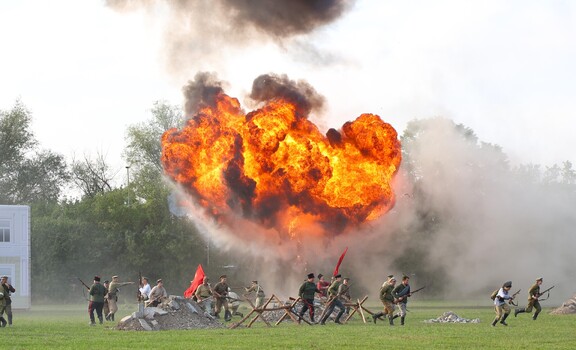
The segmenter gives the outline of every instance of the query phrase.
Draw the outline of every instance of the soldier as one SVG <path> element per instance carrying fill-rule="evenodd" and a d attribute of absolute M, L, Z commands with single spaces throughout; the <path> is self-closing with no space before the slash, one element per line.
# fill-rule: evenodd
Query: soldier
<path fill-rule="evenodd" d="M 237 293 L 233 292 L 230 288 L 228 290 L 229 306 L 232 316 L 236 316 L 243 317 L 243 313 L 239 312 L 238 309 L 240 305 L 240 299 Z"/>
<path fill-rule="evenodd" d="M 264 302 L 265 294 L 263 290 L 259 284 L 257 280 L 252 281 L 252 282 L 250 287 L 245 287 L 245 291 L 249 294 L 249 293 L 254 292 L 256 296 L 255 301 L 255 306 L 256 308 L 260 308 L 263 304 Z"/>
<path fill-rule="evenodd" d="M 395 300 L 392 292 L 395 286 L 396 280 L 393 275 L 389 275 L 387 280 L 382 286 L 380 290 L 380 299 L 383 304 L 384 308 L 383 312 L 376 313 L 372 316 L 375 324 L 376 320 L 384 316 L 388 316 L 390 325 L 394 325 L 393 321 L 394 317 L 393 314 L 394 308 L 394 304 Z"/>
<path fill-rule="evenodd" d="M 342 283 L 342 278 L 340 274 L 334 276 L 335 279 L 328 289 L 329 298 L 329 302 L 328 307 L 320 323 L 322 325 L 324 325 L 326 321 L 336 307 L 338 306 L 339 312 L 335 320 L 335 324 L 341 324 L 340 319 L 345 310 L 344 306 L 339 298 L 339 288 Z"/>
<path fill-rule="evenodd" d="M 320 298 L 326 298 L 327 296 L 327 291 L 330 285 L 330 283 L 326 281 L 325 282 L 324 275 L 320 274 L 318 276 L 317 288 L 320 292 L 319 293 Z"/>
<path fill-rule="evenodd" d="M 94 312 L 95 310 L 100 324 L 103 324 L 103 316 L 102 311 L 104 304 L 104 297 L 106 294 L 106 289 L 100 282 L 100 277 L 95 275 L 93 284 L 90 288 L 89 293 L 90 297 L 89 306 L 90 326 L 95 326 L 96 324 L 95 321 Z"/>
<path fill-rule="evenodd" d="M 104 299 L 103 311 L 103 315 L 105 315 L 107 321 L 108 319 L 107 315 L 108 315 L 110 310 L 108 300 L 109 282 L 108 280 L 105 280 L 103 284 L 103 285 L 106 289 L 106 293 Z"/>
<path fill-rule="evenodd" d="M 6 306 L 6 302 L 4 293 L 1 289 L 0 291 L 0 327 L 6 327 L 7 321 L 3 318 L 3 314 Z"/>
<path fill-rule="evenodd" d="M 520 313 L 525 313 L 523 312 L 531 313 L 533 308 L 537 309 L 532 317 L 533 321 L 537 319 L 538 315 L 541 311 L 541 307 L 539 302 L 540 292 L 540 286 L 543 282 L 543 278 L 537 278 L 535 284 L 531 286 L 528 292 L 528 304 L 526 308 L 516 308 L 514 314 L 515 318 Z"/>
<path fill-rule="evenodd" d="M 343 304 L 349 303 L 351 302 L 350 287 L 349 283 L 350 279 L 351 278 L 345 277 L 347 278 L 343 278 L 342 283 L 339 287 L 338 290 L 338 294 L 340 299 Z M 345 306 L 346 314 L 349 314 L 350 306 Z"/>
<path fill-rule="evenodd" d="M 216 284 L 213 290 L 213 294 L 216 299 L 215 308 L 215 317 L 218 318 L 223 305 L 225 312 L 224 316 L 226 322 L 231 320 L 231 313 L 230 313 L 227 299 L 227 295 L 229 286 L 227 284 L 227 276 L 223 274 L 220 278 L 220 282 Z"/>
<path fill-rule="evenodd" d="M 139 289 L 140 294 L 142 298 L 142 301 L 147 301 L 149 298 L 151 287 L 149 283 L 149 279 L 146 277 L 142 277 L 140 283 L 141 283 L 141 287 Z"/>
<path fill-rule="evenodd" d="M 15 293 L 16 291 L 12 285 L 8 283 L 8 276 L 2 276 L 0 281 L 1 285 L 0 292 L 2 292 L 4 296 L 4 310 L 0 312 L 0 317 L 3 316 L 3 313 L 6 312 L 8 321 L 8 325 L 11 326 L 13 317 L 11 304 L 12 302 L 11 297 L 11 293 Z"/>
<path fill-rule="evenodd" d="M 403 276 L 401 284 L 400 284 L 393 289 L 392 293 L 397 304 L 399 311 L 399 315 L 401 319 L 401 325 L 404 325 L 405 321 L 406 312 L 406 308 L 408 299 L 411 295 L 410 291 L 409 278 L 408 276 Z M 393 319 L 399 316 L 396 314 Z"/>
<path fill-rule="evenodd" d="M 494 299 L 494 301 L 496 316 L 491 325 L 495 326 L 498 321 L 505 326 L 509 325 L 505 321 L 509 315 L 511 311 L 507 301 L 515 299 L 509 293 L 512 286 L 512 282 L 507 280 L 503 285 L 498 291 Z"/>
<path fill-rule="evenodd" d="M 203 306 L 205 310 L 209 315 L 213 315 L 212 308 L 212 291 L 211 287 L 209 283 L 209 279 L 206 275 L 203 279 L 203 283 L 196 288 L 195 294 L 198 303 Z"/>
<path fill-rule="evenodd" d="M 119 276 L 113 276 L 112 281 L 109 286 L 108 296 L 108 300 L 110 311 L 106 316 L 106 320 L 114 321 L 114 315 L 118 309 L 117 303 L 118 299 L 119 288 L 125 285 L 134 284 L 134 282 L 119 282 Z"/>
<path fill-rule="evenodd" d="M 168 295 L 166 290 L 163 286 L 163 280 L 158 278 L 156 286 L 151 289 L 149 296 L 149 300 L 147 306 L 157 307 L 160 303 L 168 298 Z"/>
<path fill-rule="evenodd" d="M 309 273 L 307 276 L 307 280 L 300 286 L 299 291 L 299 296 L 302 300 L 303 306 L 299 313 L 299 317 L 298 321 L 300 324 L 300 320 L 303 316 L 306 311 L 309 310 L 310 320 L 313 324 L 315 321 L 314 294 L 319 292 L 314 281 L 315 277 L 313 273 Z"/>

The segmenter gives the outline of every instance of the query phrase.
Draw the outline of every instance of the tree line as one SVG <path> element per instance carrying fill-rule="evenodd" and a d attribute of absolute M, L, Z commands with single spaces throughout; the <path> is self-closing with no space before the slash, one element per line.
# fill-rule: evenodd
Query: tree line
<path fill-rule="evenodd" d="M 209 245 L 189 219 L 173 215 L 169 206 L 170 185 L 164 182 L 160 160 L 161 147 L 160 138 L 164 131 L 173 127 L 180 127 L 184 122 L 180 107 L 157 101 L 151 109 L 151 119 L 127 128 L 126 135 L 127 145 L 122 156 L 130 167 L 131 182 L 124 186 L 116 186 L 113 181 L 118 172 L 110 167 L 103 155 L 87 156 L 67 162 L 63 156 L 41 148 L 32 131 L 32 113 L 18 100 L 10 110 L 0 112 L 0 204 L 30 205 L 31 209 L 31 265 L 32 295 L 35 302 L 54 297 L 45 291 L 56 290 L 59 300 L 75 300 L 82 295 L 77 278 L 91 279 L 94 274 L 100 274 L 105 278 L 119 274 L 122 280 L 136 280 L 140 272 L 154 280 L 162 277 L 168 289 L 180 294 L 186 289 L 198 264 L 202 263 L 208 275 L 217 275 L 228 262 L 225 254 L 210 249 Z M 469 172 L 488 167 L 512 174 L 543 188 L 550 187 L 561 188 L 572 197 L 576 196 L 576 174 L 570 162 L 543 167 L 535 164 L 527 164 L 511 167 L 499 146 L 480 142 L 471 129 L 448 120 L 443 120 L 449 129 L 461 138 L 463 147 L 469 152 L 490 149 L 492 157 L 466 163 L 465 168 L 457 170 Z M 426 171 L 415 154 L 418 142 L 424 139 L 430 123 L 439 122 L 433 118 L 411 121 L 402 135 L 404 177 L 414 186 L 412 196 L 418 198 L 418 227 L 409 228 L 413 233 L 412 238 L 425 241 L 432 238 L 439 224 L 450 219 L 450 215 L 425 201 Z M 421 264 L 428 256 L 424 244 L 410 246 L 394 263 L 401 268 L 441 276 L 440 271 L 425 271 L 438 268 L 433 264 Z M 493 181 L 487 177 L 480 181 Z M 68 196 L 71 191 L 79 195 Z"/>

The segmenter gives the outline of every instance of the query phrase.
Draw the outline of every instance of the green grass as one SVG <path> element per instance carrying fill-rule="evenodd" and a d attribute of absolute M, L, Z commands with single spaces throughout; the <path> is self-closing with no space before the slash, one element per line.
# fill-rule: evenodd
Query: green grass
<path fill-rule="evenodd" d="M 343 327 L 330 322 L 325 326 L 296 325 L 290 322 L 269 328 L 259 321 L 251 328 L 146 332 L 118 331 L 113 328 L 114 324 L 108 321 L 104 326 L 88 327 L 87 305 L 35 306 L 29 311 L 15 311 L 13 327 L 0 328 L 0 338 L 5 349 L 44 349 L 48 348 L 87 349 L 283 349 L 372 349 L 376 348 L 401 349 L 573 349 L 576 342 L 576 315 L 551 315 L 547 313 L 552 309 L 544 309 L 538 320 L 533 322 L 528 314 L 521 314 L 515 319 L 512 314 L 508 319 L 509 326 L 490 327 L 494 314 L 491 307 L 478 307 L 472 302 L 468 308 L 464 303 L 454 304 L 443 302 L 411 302 L 405 326 L 398 325 L 391 327 L 384 322 L 364 324 L 358 315 Z M 429 324 L 422 321 L 438 317 L 450 309 L 463 318 L 480 318 L 480 324 Z M 122 305 L 117 315 L 117 320 L 133 311 L 136 305 Z M 376 312 L 379 306 L 372 303 L 368 308 Z"/>

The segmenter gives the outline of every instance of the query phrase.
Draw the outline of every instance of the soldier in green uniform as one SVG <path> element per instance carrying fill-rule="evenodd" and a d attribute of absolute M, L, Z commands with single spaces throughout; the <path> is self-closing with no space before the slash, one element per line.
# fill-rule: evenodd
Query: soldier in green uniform
<path fill-rule="evenodd" d="M 225 311 L 224 316 L 225 321 L 230 321 L 232 316 L 231 312 L 229 311 L 229 307 L 227 297 L 229 287 L 227 283 L 227 275 L 221 275 L 220 280 L 214 287 L 212 291 L 215 298 L 215 317 L 219 319 L 219 314 L 223 306 Z"/>
<path fill-rule="evenodd" d="M 530 288 L 528 292 L 528 304 L 526 308 L 516 308 L 514 314 L 515 318 L 520 313 L 531 313 L 533 308 L 537 309 L 532 317 L 533 321 L 537 319 L 538 315 L 541 311 L 541 307 L 538 299 L 540 296 L 540 286 L 543 282 L 543 278 L 541 277 L 536 279 L 536 282 Z"/>
<path fill-rule="evenodd" d="M 6 303 L 6 299 L 3 290 L 0 290 L 0 327 L 6 327 L 7 322 L 2 316 L 5 310 Z"/>
<path fill-rule="evenodd" d="M 4 306 L 3 311 L 0 311 L 0 318 L 3 314 L 5 311 L 7 315 L 8 325 L 12 326 L 13 315 L 12 311 L 12 307 L 11 293 L 15 293 L 15 289 L 8 281 L 8 276 L 2 276 L 0 280 L 1 285 L 0 286 L 0 290 L 3 294 Z"/>
<path fill-rule="evenodd" d="M 104 323 L 103 322 L 103 316 L 102 311 L 104 304 L 104 297 L 106 294 L 106 289 L 100 282 L 100 277 L 95 275 L 94 281 L 89 291 L 89 306 L 90 326 L 96 326 L 94 312 L 95 310 L 100 324 Z"/>
<path fill-rule="evenodd" d="M 299 317 L 298 321 L 300 324 L 300 320 L 303 316 L 306 311 L 309 310 L 310 317 L 310 321 L 314 323 L 315 321 L 314 317 L 315 317 L 314 299 L 315 293 L 321 293 L 314 282 L 315 276 L 312 272 L 307 275 L 307 280 L 300 286 L 298 295 L 303 300 L 303 306 L 299 313 Z"/>
<path fill-rule="evenodd" d="M 388 280 L 383 284 L 380 290 L 380 299 L 383 304 L 384 308 L 383 312 L 376 313 L 372 316 L 375 324 L 376 320 L 384 316 L 388 316 L 390 325 L 394 325 L 393 321 L 394 317 L 393 315 L 395 298 L 394 300 L 393 292 L 396 283 L 396 279 L 392 276 L 388 276 Z"/>
<path fill-rule="evenodd" d="M 120 287 L 131 284 L 134 284 L 134 282 L 119 282 L 119 276 L 113 276 L 112 281 L 109 286 L 108 291 L 108 301 L 110 312 L 106 316 L 106 320 L 114 321 L 114 316 L 118 309 L 117 305 L 119 289 Z"/>
<path fill-rule="evenodd" d="M 342 277 L 339 273 L 338 275 L 334 276 L 335 278 L 334 282 L 330 286 L 328 289 L 329 300 L 328 307 L 320 323 L 322 325 L 324 325 L 326 321 L 330 316 L 336 307 L 340 310 L 335 320 L 335 324 L 341 324 L 340 319 L 344 312 L 345 312 L 345 308 L 343 304 L 339 298 L 340 297 L 339 292 L 339 288 L 342 283 Z"/>

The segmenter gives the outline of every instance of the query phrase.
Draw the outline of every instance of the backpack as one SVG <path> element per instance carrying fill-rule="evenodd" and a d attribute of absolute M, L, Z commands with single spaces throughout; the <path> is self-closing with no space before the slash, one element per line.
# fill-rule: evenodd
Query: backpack
<path fill-rule="evenodd" d="M 499 291 L 499 289 L 495 289 L 497 290 L 494 290 L 490 296 L 491 301 L 492 300 L 496 300 L 495 299 Z"/>

